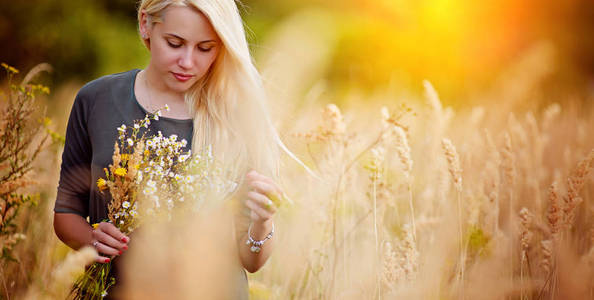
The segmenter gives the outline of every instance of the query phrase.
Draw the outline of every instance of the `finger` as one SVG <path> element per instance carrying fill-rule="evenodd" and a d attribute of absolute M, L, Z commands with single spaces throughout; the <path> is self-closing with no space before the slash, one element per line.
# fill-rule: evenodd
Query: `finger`
<path fill-rule="evenodd" d="M 272 216 L 272 214 L 268 211 L 261 207 L 255 203 L 251 199 L 247 199 L 249 200 L 246 200 L 246 206 L 249 208 L 254 212 L 261 218 L 267 220 L 271 218 Z"/>
<path fill-rule="evenodd" d="M 100 263 L 106 263 L 110 262 L 111 259 L 110 258 L 98 255 L 95 260 L 95 262 Z"/>
<path fill-rule="evenodd" d="M 283 194 L 277 186 L 273 184 L 269 184 L 261 181 L 257 181 L 252 184 L 254 189 L 267 197 L 279 208 L 282 204 Z"/>
<path fill-rule="evenodd" d="M 269 177 L 263 175 L 254 170 L 252 170 L 246 174 L 248 181 L 260 180 L 268 183 L 274 185 L 274 181 Z"/>
<path fill-rule="evenodd" d="M 250 186 L 258 192 L 266 195 L 270 194 L 274 194 L 278 195 L 279 193 L 278 188 L 273 184 L 261 181 L 255 181 L 251 183 L 250 182 Z"/>
<path fill-rule="evenodd" d="M 124 243 L 128 243 L 130 239 L 125 235 L 117 228 L 112 224 L 110 223 L 105 222 L 101 222 L 98 228 L 102 231 L 110 235 L 114 238 L 119 241 L 121 241 Z"/>
<path fill-rule="evenodd" d="M 100 242 L 96 243 L 95 247 L 98 253 L 110 256 L 113 256 L 120 255 L 121 251 L 112 247 L 109 246 L 99 241 Z"/>
<path fill-rule="evenodd" d="M 98 242 L 117 250 L 115 254 L 108 253 L 112 255 L 118 254 L 121 254 L 121 252 L 128 249 L 128 246 L 124 243 L 117 240 L 111 236 L 106 233 L 99 230 L 95 230 L 93 234 L 93 236 Z"/>
<path fill-rule="evenodd" d="M 272 214 L 276 213 L 276 208 L 272 200 L 271 200 L 266 196 L 256 192 L 250 191 L 247 195 L 249 199 L 250 199 L 256 204 L 260 207 L 266 210 Z"/>

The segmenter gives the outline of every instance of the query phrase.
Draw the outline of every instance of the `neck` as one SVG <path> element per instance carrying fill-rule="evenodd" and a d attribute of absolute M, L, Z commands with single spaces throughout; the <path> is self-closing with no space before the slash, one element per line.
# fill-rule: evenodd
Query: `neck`
<path fill-rule="evenodd" d="M 184 93 L 173 92 L 169 90 L 165 83 L 159 75 L 154 69 L 150 63 L 146 68 L 142 71 L 145 82 L 148 88 L 148 90 L 157 96 L 161 99 L 168 99 L 168 101 L 178 99 L 183 102 L 184 97 Z"/>
<path fill-rule="evenodd" d="M 144 90 L 145 100 L 149 109 L 155 109 L 163 107 L 167 104 L 170 108 L 169 112 L 162 111 L 162 115 L 174 118 L 190 118 L 186 107 L 184 94 L 170 91 L 163 81 L 150 65 L 139 73 L 140 87 Z"/>

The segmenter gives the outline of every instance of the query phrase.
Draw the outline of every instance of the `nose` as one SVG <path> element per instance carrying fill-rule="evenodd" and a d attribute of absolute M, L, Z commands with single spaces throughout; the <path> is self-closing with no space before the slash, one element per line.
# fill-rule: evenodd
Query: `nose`
<path fill-rule="evenodd" d="M 185 69 L 190 69 L 193 65 L 193 52 L 191 48 L 189 49 L 185 49 L 179 58 L 178 63 L 179 66 Z"/>

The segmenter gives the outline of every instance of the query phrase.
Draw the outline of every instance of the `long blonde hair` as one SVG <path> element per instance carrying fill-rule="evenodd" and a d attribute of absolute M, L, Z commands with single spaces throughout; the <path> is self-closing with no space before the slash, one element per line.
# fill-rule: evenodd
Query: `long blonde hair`
<path fill-rule="evenodd" d="M 196 153 L 211 146 L 214 155 L 225 167 L 230 177 L 239 181 L 250 168 L 269 176 L 278 177 L 279 158 L 280 148 L 286 149 L 279 138 L 266 107 L 266 95 L 260 75 L 253 63 L 246 38 L 242 20 L 234 0 L 142 0 L 138 9 L 139 25 L 142 11 L 146 12 L 151 24 L 161 21 L 161 16 L 164 10 L 171 5 L 187 6 L 199 10 L 208 18 L 223 45 L 220 50 L 218 56 L 208 72 L 193 86 L 186 92 L 185 99 L 194 117 L 194 126 L 192 151 Z"/>

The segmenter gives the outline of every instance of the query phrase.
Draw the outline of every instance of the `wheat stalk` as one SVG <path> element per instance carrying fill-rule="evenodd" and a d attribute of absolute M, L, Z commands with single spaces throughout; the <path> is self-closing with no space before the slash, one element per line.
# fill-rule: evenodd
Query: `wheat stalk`
<path fill-rule="evenodd" d="M 464 239 L 463 235 L 462 222 L 461 194 L 462 188 L 462 179 L 461 175 L 462 171 L 460 165 L 459 157 L 455 147 L 449 139 L 445 138 L 442 141 L 442 147 L 448 163 L 448 170 L 450 174 L 450 177 L 457 191 L 458 228 L 460 253 L 460 262 L 458 268 L 458 278 L 461 288 L 462 298 L 464 298 L 464 276 L 466 255 Z"/>
<path fill-rule="evenodd" d="M 564 223 L 567 229 L 571 229 L 575 215 L 575 208 L 584 200 L 578 195 L 583 187 L 584 182 L 590 171 L 594 162 L 594 148 L 585 159 L 579 162 L 576 168 L 569 177 L 567 181 L 567 195 L 563 199 L 565 204 L 563 208 L 564 218 Z"/>

